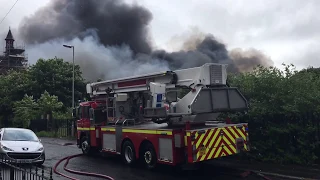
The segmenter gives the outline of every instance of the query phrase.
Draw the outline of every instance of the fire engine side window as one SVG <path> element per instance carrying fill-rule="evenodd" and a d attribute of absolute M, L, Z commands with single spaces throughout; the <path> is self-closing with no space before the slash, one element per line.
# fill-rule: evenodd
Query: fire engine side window
<path fill-rule="evenodd" d="M 83 106 L 83 111 L 82 118 L 91 118 L 89 116 L 89 112 L 90 106 Z"/>
<path fill-rule="evenodd" d="M 80 106 L 78 109 L 78 117 L 81 118 L 82 118 L 82 114 L 83 106 Z"/>

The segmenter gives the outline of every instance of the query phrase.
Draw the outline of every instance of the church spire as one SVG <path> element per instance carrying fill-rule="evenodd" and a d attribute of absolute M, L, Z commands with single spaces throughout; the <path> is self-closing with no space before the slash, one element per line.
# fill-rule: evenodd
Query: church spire
<path fill-rule="evenodd" d="M 5 39 L 7 42 L 7 40 L 11 40 L 14 41 L 14 39 L 10 28 L 9 26 L 9 30 L 7 35 Z"/>
<path fill-rule="evenodd" d="M 15 40 L 14 39 L 10 28 L 9 26 L 9 30 L 7 35 L 5 39 L 6 43 L 6 48 L 7 50 L 15 48 L 13 46 Z"/>

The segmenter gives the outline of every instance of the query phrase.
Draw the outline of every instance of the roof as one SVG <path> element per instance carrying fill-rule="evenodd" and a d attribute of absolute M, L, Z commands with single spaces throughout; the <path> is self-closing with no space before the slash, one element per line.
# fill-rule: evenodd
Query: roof
<path fill-rule="evenodd" d="M 14 40 L 10 27 L 7 35 L 5 39 L 6 40 Z"/>
<path fill-rule="evenodd" d="M 30 131 L 30 129 L 24 128 L 15 128 L 11 127 L 8 127 L 4 128 L 1 129 L 5 130 L 19 130 L 26 131 Z"/>

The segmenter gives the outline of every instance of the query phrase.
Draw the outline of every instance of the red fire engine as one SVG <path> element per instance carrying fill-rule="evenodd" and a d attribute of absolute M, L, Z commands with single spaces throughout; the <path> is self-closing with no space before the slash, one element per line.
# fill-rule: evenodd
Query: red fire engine
<path fill-rule="evenodd" d="M 221 112 L 243 111 L 248 108 L 247 101 L 237 88 L 228 86 L 226 81 L 227 77 L 227 65 L 221 64 L 209 63 L 198 67 L 173 71 L 161 72 L 92 83 L 87 85 L 87 91 L 93 101 L 81 102 L 79 106 L 72 112 L 77 119 L 77 144 L 84 154 L 90 154 L 95 152 L 120 154 L 126 164 L 134 164 L 139 158 L 149 169 L 154 168 L 157 163 L 173 165 L 190 164 L 201 162 L 225 156 L 233 155 L 245 151 L 249 151 L 248 140 L 248 123 L 242 123 L 237 124 L 223 123 L 207 124 L 216 119 Z"/>

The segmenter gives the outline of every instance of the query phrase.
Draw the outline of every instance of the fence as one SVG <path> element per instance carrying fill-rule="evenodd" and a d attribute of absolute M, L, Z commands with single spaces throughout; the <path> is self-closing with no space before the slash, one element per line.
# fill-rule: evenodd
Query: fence
<path fill-rule="evenodd" d="M 35 119 L 37 120 L 32 120 L 30 123 L 29 129 L 33 130 L 35 132 L 39 132 L 43 131 L 50 132 L 54 133 L 56 136 L 61 137 L 68 137 L 72 136 L 72 133 L 76 132 L 74 128 L 74 131 L 71 129 L 76 127 L 75 122 L 73 119 L 53 119 L 51 122 L 46 119 Z M 71 125 L 73 124 L 74 126 Z"/>
<path fill-rule="evenodd" d="M 15 162 L 16 161 L 10 160 L 5 156 L 1 156 L 0 165 L 0 180 L 53 180 L 52 175 L 52 168 L 46 168 L 42 167 L 40 168 L 36 166 L 26 165 L 20 165 Z"/>
<path fill-rule="evenodd" d="M 73 135 L 71 134 L 77 131 L 74 131 L 76 130 L 72 131 L 72 128 L 74 128 L 76 127 L 75 122 L 73 119 L 55 119 L 53 124 L 53 128 L 59 137 L 69 137 Z M 73 124 L 74 126 L 71 125 Z"/>

